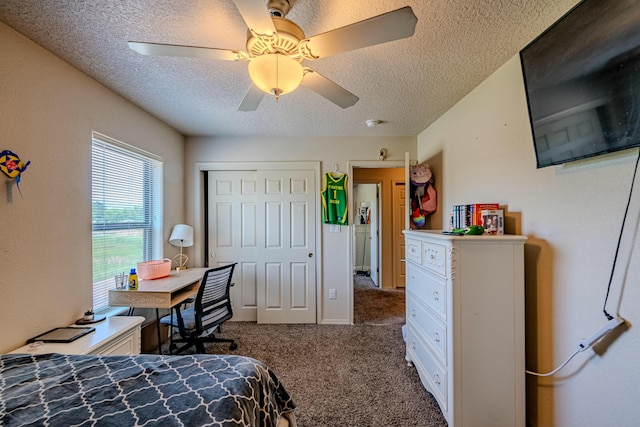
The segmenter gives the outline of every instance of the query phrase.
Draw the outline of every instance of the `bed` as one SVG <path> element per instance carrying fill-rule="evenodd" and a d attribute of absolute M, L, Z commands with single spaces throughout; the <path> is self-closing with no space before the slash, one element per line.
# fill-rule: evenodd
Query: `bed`
<path fill-rule="evenodd" d="M 109 356 L 47 354 L 39 355 L 9 354 L 0 356 L 0 426 L 121 426 L 252 426 L 295 427 L 294 402 L 272 371 L 262 362 L 248 357 L 224 355 L 201 355 L 167 356 L 155 355 Z"/>

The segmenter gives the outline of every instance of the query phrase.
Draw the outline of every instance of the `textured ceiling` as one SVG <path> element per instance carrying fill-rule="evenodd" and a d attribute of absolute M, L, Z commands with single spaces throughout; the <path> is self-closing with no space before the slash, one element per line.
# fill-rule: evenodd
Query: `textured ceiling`
<path fill-rule="evenodd" d="M 347 109 L 342 109 L 304 87 L 276 100 L 266 95 L 256 112 L 238 112 L 237 108 L 250 84 L 246 62 L 211 61 L 199 59 L 141 56 L 127 47 L 129 40 L 245 50 L 246 26 L 232 0 L 1 0 L 0 20 L 80 70 L 186 135 L 353 136 L 416 136 L 574 5 L 576 0 L 297 0 L 287 17 L 299 25 L 308 37 L 409 5 L 418 18 L 415 34 L 410 38 L 339 54 L 307 63 L 311 67 L 359 97 L 361 101 Z M 365 119 L 378 119 L 383 123 L 374 129 L 365 127 Z"/>

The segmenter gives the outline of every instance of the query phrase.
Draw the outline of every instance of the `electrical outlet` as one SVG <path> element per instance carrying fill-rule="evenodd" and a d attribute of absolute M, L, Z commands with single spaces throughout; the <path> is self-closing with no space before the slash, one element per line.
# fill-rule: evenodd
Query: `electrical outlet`
<path fill-rule="evenodd" d="M 336 289 L 329 289 L 329 299 L 337 299 L 337 296 Z"/>

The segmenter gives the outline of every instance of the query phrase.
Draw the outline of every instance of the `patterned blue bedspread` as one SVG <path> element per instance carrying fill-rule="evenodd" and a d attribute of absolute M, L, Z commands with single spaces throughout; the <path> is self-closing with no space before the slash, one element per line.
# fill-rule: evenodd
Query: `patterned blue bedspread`
<path fill-rule="evenodd" d="M 154 355 L 120 356 L 93 356 L 52 354 L 38 355 L 13 355 L 0 355 L 0 426 L 133 426 L 277 426 L 278 420 L 285 413 L 293 413 L 295 404 L 272 371 L 260 361 L 248 357 L 212 355 L 160 356 Z"/>

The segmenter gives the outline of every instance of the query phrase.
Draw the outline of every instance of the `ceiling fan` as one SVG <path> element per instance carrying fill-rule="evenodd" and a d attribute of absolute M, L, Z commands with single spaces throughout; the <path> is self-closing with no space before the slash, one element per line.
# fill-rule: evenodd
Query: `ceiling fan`
<path fill-rule="evenodd" d="M 359 101 L 358 97 L 312 69 L 302 65 L 302 60 L 313 60 L 352 50 L 388 42 L 412 36 L 418 19 L 408 6 L 308 38 L 297 24 L 285 17 L 295 0 L 233 0 L 248 27 L 246 51 L 178 45 L 129 41 L 129 47 L 140 54 L 154 56 L 190 57 L 206 59 L 236 61 L 249 61 L 248 69 L 252 82 L 239 107 L 238 111 L 255 111 L 266 93 L 274 95 L 277 100 L 282 95 L 292 92 L 301 84 L 343 108 L 347 108 Z"/>

